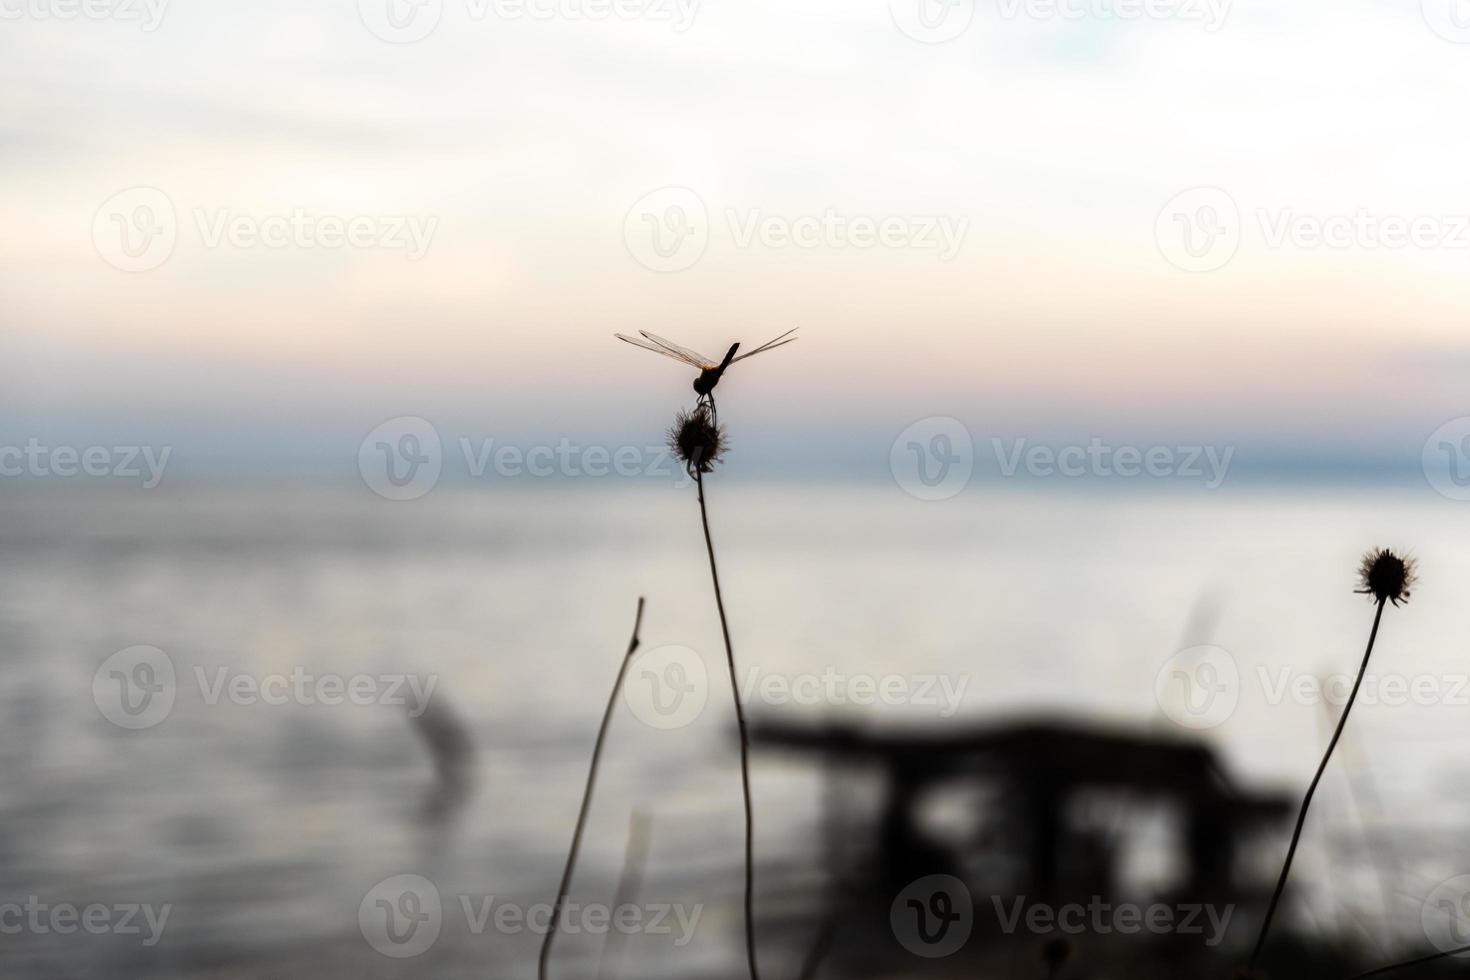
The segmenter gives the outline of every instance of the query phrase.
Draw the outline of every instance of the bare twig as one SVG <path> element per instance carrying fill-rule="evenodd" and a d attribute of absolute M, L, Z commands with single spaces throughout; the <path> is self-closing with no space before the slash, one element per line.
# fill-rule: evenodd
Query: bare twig
<path fill-rule="evenodd" d="M 645 603 L 644 598 L 639 597 L 632 634 L 614 684 L 610 692 L 593 751 L 576 826 L 547 931 L 540 952 L 538 963 L 538 980 L 547 980 L 547 970 L 552 943 L 557 931 L 563 903 L 566 899 L 585 828 L 606 736 L 619 693 L 632 657 L 639 645 L 639 633 Z"/>

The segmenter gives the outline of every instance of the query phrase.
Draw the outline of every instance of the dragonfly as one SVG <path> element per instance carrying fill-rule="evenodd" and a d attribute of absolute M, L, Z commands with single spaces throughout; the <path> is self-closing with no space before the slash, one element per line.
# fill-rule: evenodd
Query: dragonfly
<path fill-rule="evenodd" d="M 708 398 L 727 368 L 734 363 L 790 343 L 799 338 L 793 336 L 798 328 L 794 328 L 743 354 L 737 354 L 740 346 L 738 342 L 731 345 L 721 361 L 717 362 L 711 358 L 644 330 L 640 330 L 641 339 L 620 333 L 614 334 L 617 338 L 644 349 L 659 353 L 697 369 L 701 372 L 693 383 L 693 390 L 703 398 Z"/>

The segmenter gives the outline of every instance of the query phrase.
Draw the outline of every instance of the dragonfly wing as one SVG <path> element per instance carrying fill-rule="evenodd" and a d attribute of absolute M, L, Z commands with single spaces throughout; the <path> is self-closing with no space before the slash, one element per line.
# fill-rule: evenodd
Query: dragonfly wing
<path fill-rule="evenodd" d="M 643 337 L 664 348 L 673 355 L 700 369 L 711 369 L 717 367 L 717 363 L 704 355 L 644 330 L 638 331 Z"/>
<path fill-rule="evenodd" d="M 686 358 L 651 342 L 620 333 L 615 333 L 615 337 L 629 343 L 644 349 L 658 353 L 686 364 L 690 363 Z"/>
<path fill-rule="evenodd" d="M 756 354 L 776 348 L 795 341 L 800 338 L 792 336 L 798 328 L 794 328 L 748 352 L 736 356 L 732 362 L 739 361 Z"/>

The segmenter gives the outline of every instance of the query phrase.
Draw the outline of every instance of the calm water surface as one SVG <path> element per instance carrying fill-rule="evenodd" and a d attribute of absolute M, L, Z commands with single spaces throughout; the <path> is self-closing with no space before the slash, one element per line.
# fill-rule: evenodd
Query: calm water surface
<path fill-rule="evenodd" d="M 630 976 L 696 975 L 734 960 L 738 946 L 739 795 L 722 653 L 692 491 L 656 486 L 438 489 L 418 502 L 388 503 L 360 488 L 190 485 L 156 489 L 7 487 L 0 500 L 0 658 L 4 658 L 0 901 L 171 905 L 162 940 L 31 931 L 0 938 L 8 976 L 529 976 L 538 938 L 525 930 L 475 930 L 463 909 L 547 901 L 559 874 L 596 725 L 640 595 L 648 596 L 644 647 L 681 643 L 697 652 L 712 679 L 707 706 L 687 727 L 659 731 L 620 704 L 574 899 L 611 902 L 633 807 L 646 809 L 655 826 L 640 901 L 703 905 L 690 944 L 672 951 L 669 937 L 635 935 L 623 953 Z M 895 488 L 775 487 L 711 483 L 711 501 L 738 658 L 761 677 L 947 678 L 964 696 L 954 705 L 813 706 L 757 703 L 753 712 L 845 712 L 880 720 L 952 724 L 1039 709 L 1180 731 L 1162 712 L 1154 681 L 1173 653 L 1199 643 L 1226 649 L 1238 669 L 1234 712 L 1206 732 L 1242 781 L 1300 789 L 1317 759 L 1333 711 L 1282 686 L 1357 668 L 1372 606 L 1351 591 L 1359 551 L 1377 543 L 1411 547 L 1424 574 L 1411 606 L 1388 613 L 1374 667 L 1387 681 L 1355 711 L 1341 774 L 1324 784 L 1303 867 L 1305 918 L 1327 928 L 1382 913 L 1380 897 L 1343 911 L 1368 835 L 1393 837 L 1402 869 L 1389 900 L 1408 923 L 1435 882 L 1470 869 L 1455 832 L 1467 817 L 1470 645 L 1464 626 L 1470 583 L 1470 522 L 1461 508 L 1424 493 L 1241 492 L 1108 497 L 973 490 L 945 503 L 919 503 Z M 437 820 L 425 816 L 437 779 L 426 745 L 400 704 L 255 703 L 212 692 L 220 681 L 294 675 L 434 679 L 433 704 L 457 720 L 474 748 L 465 800 Z M 406 872 L 432 880 L 444 904 L 442 936 L 424 956 L 399 961 L 376 953 L 359 930 L 359 907 L 377 881 Z M 799 767 L 770 759 L 756 770 L 760 852 L 774 864 L 814 865 L 821 781 Z M 93 677 L 110 654 L 142 643 L 164 650 L 177 671 L 172 710 L 155 726 L 127 731 L 102 717 Z M 566 970 L 594 976 L 601 938 L 577 934 L 557 946 Z M 1389 674 L 1418 689 L 1399 697 Z"/>

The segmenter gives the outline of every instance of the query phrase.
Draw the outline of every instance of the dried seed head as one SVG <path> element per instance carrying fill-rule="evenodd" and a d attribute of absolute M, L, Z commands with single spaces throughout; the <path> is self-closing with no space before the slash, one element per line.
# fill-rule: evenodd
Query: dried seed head
<path fill-rule="evenodd" d="M 727 448 L 723 429 L 715 423 L 707 406 L 701 403 L 691 412 L 679 411 L 669 434 L 669 445 L 691 475 L 710 473 L 721 459 Z"/>
<path fill-rule="evenodd" d="M 1402 557 L 1387 549 L 1375 549 L 1364 555 L 1359 566 L 1360 588 L 1356 592 L 1369 595 L 1377 602 L 1390 601 L 1397 606 L 1410 598 L 1410 592 L 1417 579 L 1414 559 Z"/>

